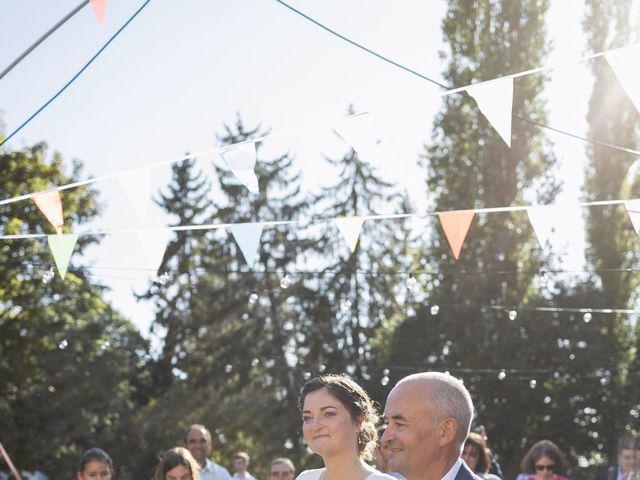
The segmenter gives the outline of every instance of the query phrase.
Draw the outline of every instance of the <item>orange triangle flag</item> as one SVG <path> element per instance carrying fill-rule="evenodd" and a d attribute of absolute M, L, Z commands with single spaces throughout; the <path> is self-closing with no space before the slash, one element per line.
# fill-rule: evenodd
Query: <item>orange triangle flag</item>
<path fill-rule="evenodd" d="M 58 190 L 53 189 L 32 194 L 31 198 L 50 223 L 51 223 L 58 235 L 62 234 L 62 228 L 64 225 L 63 211 L 60 196 Z"/>
<path fill-rule="evenodd" d="M 90 0 L 90 3 L 93 9 L 95 15 L 99 24 L 102 25 L 104 24 L 104 20 L 106 13 L 107 6 L 108 0 Z"/>
<path fill-rule="evenodd" d="M 461 210 L 459 211 L 454 211 L 438 213 L 438 217 L 448 242 L 456 260 L 458 260 L 460 252 L 469 229 L 474 216 L 474 210 Z"/>

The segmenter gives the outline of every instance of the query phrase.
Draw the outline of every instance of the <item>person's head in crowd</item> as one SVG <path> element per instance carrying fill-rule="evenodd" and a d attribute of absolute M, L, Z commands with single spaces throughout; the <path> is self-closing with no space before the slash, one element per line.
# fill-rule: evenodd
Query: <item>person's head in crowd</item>
<path fill-rule="evenodd" d="M 520 466 L 523 473 L 535 475 L 536 480 L 552 480 L 566 472 L 567 467 L 567 463 L 563 453 L 556 444 L 549 440 L 541 440 L 533 445 L 526 454 L 522 460 Z"/>
<path fill-rule="evenodd" d="M 212 450 L 212 438 L 210 432 L 204 425 L 198 424 L 193 424 L 186 430 L 184 441 L 184 445 L 202 468 L 206 467 L 206 462 Z"/>
<path fill-rule="evenodd" d="M 249 466 L 250 460 L 249 455 L 245 452 L 239 452 L 235 454 L 233 461 L 233 467 L 235 472 L 241 474 L 245 474 Z"/>
<path fill-rule="evenodd" d="M 295 468 L 293 462 L 288 458 L 284 457 L 280 457 L 275 459 L 271 462 L 269 472 L 269 476 L 268 480 L 293 480 L 295 473 Z"/>
<path fill-rule="evenodd" d="M 111 480 L 113 472 L 113 464 L 109 455 L 103 450 L 99 448 L 91 448 L 82 454 L 77 467 L 77 480 Z"/>
<path fill-rule="evenodd" d="M 384 473 L 388 473 L 388 446 L 379 441 L 376 445 L 374 452 L 374 463 L 377 470 Z M 383 426 L 378 429 L 378 438 L 381 439 L 384 433 L 385 429 Z"/>
<path fill-rule="evenodd" d="M 177 447 L 166 451 L 161 457 L 155 473 L 154 480 L 199 480 L 200 476 L 200 468 L 190 451 L 182 447 Z"/>
<path fill-rule="evenodd" d="M 627 434 L 622 436 L 618 442 L 617 449 L 617 463 L 623 476 L 635 471 L 640 465 L 637 464 L 638 458 L 638 438 L 628 434 Z"/>
<path fill-rule="evenodd" d="M 362 459 L 370 460 L 378 439 L 376 425 L 379 417 L 369 396 L 357 383 L 343 375 L 330 375 L 317 377 L 305 383 L 301 391 L 300 406 L 302 412 L 303 434 L 310 449 L 315 453 L 323 457 L 326 466 L 326 459 L 336 455 L 351 454 Z"/>
<path fill-rule="evenodd" d="M 489 470 L 491 465 L 491 461 L 484 437 L 480 434 L 471 431 L 465 441 L 461 457 L 474 473 L 487 473 Z"/>
<path fill-rule="evenodd" d="M 454 465 L 460 456 L 463 444 L 468 435 L 473 414 L 473 405 L 470 395 L 460 380 L 443 373 L 430 372 L 410 375 L 399 381 L 389 394 L 385 408 L 384 416 L 387 422 L 386 430 L 381 440 L 389 448 L 389 457 L 388 470 L 399 473 L 409 480 L 420 479 L 441 479 Z"/>

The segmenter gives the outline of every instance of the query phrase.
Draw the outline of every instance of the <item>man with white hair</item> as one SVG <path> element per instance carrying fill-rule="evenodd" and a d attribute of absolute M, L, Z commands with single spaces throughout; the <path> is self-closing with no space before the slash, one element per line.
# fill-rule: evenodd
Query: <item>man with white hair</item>
<path fill-rule="evenodd" d="M 389 394 L 383 414 L 388 425 L 380 441 L 388 447 L 389 462 L 387 470 L 398 472 L 408 480 L 481 480 L 466 465 L 460 458 L 462 448 L 469 431 L 473 413 L 473 404 L 469 393 L 461 381 L 447 374 L 435 372 L 413 374 L 400 380 Z"/>

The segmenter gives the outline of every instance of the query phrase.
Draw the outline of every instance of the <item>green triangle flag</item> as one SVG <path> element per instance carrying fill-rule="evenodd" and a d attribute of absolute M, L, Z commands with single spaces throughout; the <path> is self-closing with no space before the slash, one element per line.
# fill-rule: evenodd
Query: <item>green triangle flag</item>
<path fill-rule="evenodd" d="M 62 234 L 60 235 L 47 235 L 48 243 L 50 249 L 53 255 L 56 266 L 63 281 L 66 275 L 71 256 L 78 238 L 78 235 L 74 234 Z"/>

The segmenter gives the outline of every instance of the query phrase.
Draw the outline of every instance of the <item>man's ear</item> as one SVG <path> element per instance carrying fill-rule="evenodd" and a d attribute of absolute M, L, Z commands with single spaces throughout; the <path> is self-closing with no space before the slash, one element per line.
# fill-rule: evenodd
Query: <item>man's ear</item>
<path fill-rule="evenodd" d="M 457 423 L 455 419 L 451 418 L 448 418 L 439 423 L 439 445 L 443 447 L 449 444 L 455 440 L 457 432 Z"/>

